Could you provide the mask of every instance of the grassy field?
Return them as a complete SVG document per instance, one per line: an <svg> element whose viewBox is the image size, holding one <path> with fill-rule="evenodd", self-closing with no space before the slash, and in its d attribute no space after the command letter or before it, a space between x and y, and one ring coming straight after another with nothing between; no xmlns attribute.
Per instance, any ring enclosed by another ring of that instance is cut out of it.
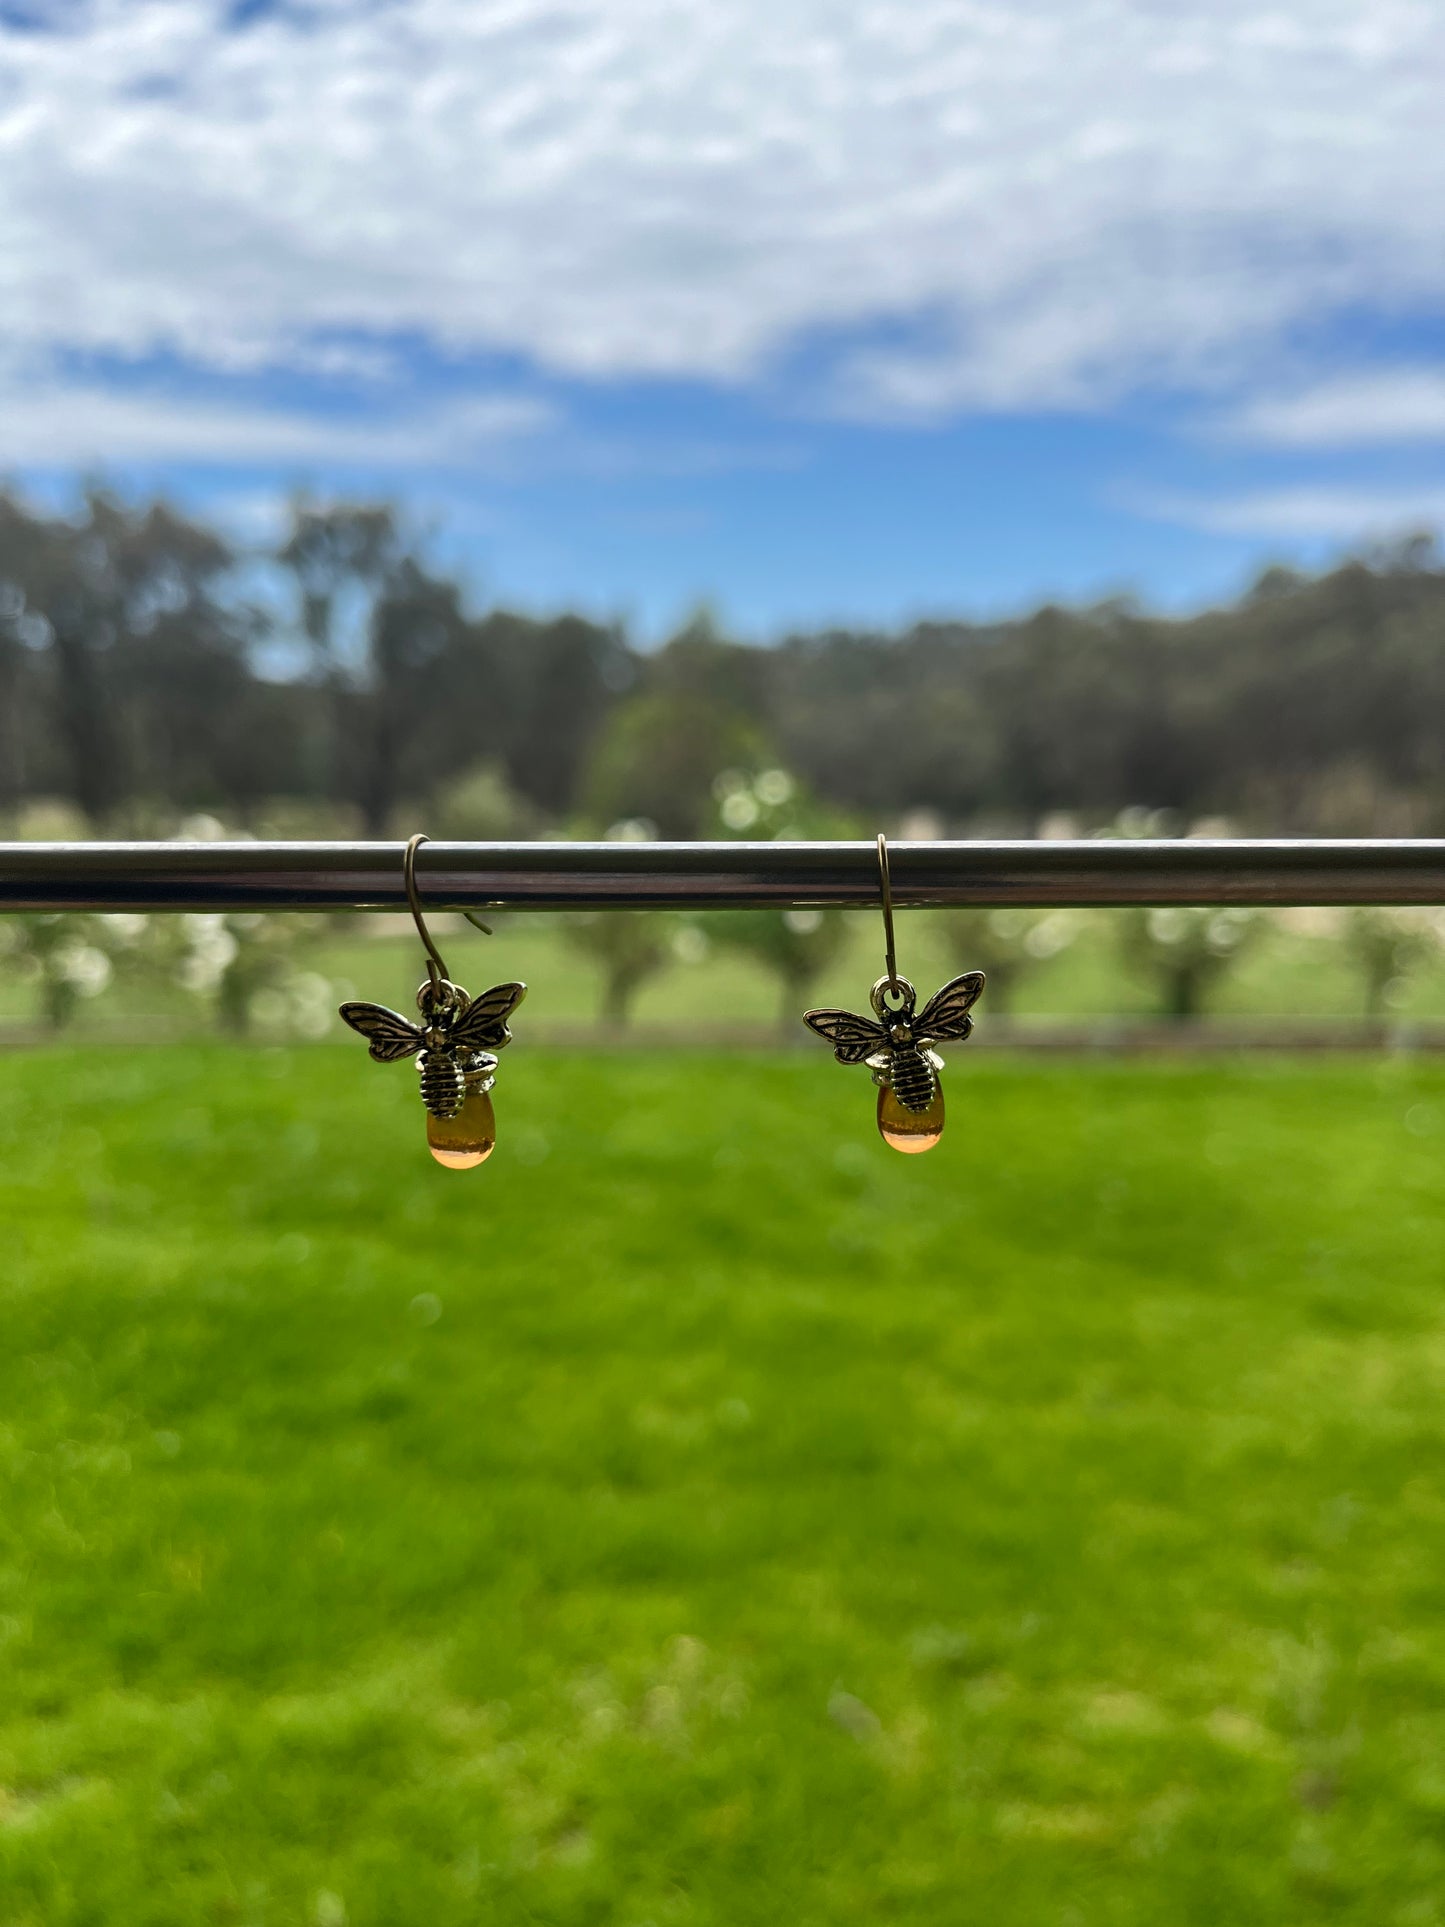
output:
<svg viewBox="0 0 1445 1927"><path fill-rule="evenodd" d="M1125 1066L976 1058L950 1067L950 1134L929 1159L896 1158L872 1134L868 1080L817 1058L547 1055L520 1045L502 1068L497 1156L466 1178L429 1166L410 1076L333 1050L14 1054L0 1062L4 1341L0 1353L0 1921L7 1927L485 1927L881 1922L1006 1927L1429 1926L1445 1916L1445 1069L1406 1061Z"/></svg>

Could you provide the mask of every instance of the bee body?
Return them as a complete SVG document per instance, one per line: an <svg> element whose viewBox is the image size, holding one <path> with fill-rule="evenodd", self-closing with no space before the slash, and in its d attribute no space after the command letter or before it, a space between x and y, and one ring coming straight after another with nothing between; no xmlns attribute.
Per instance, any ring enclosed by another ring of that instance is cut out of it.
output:
<svg viewBox="0 0 1445 1927"><path fill-rule="evenodd" d="M451 1118L460 1109L465 1093L465 1080L461 1065L455 1057L444 1050L427 1049L418 1059L421 1098L428 1113L439 1118Z"/></svg>
<svg viewBox="0 0 1445 1927"><path fill-rule="evenodd" d="M443 1119L454 1117L460 1110L470 1089L489 1090L494 1082L493 1076L498 1060L492 1053L474 1052L460 1055L444 1047L427 1049L418 1059L420 1092L424 1106L430 1115Z"/></svg>
<svg viewBox="0 0 1445 1927"><path fill-rule="evenodd" d="M935 1096L938 1080L931 1056L911 1041L890 1051L886 1068L879 1073L882 1080L888 1083L899 1103L909 1112L921 1112L927 1109Z"/></svg>

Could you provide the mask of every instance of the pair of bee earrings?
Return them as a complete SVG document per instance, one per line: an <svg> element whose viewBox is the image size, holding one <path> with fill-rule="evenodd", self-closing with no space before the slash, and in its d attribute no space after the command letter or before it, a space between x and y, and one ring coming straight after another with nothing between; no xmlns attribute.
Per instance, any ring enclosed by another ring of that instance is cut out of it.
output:
<svg viewBox="0 0 1445 1927"><path fill-rule="evenodd" d="M428 838L419 834L409 840L402 865L408 903L426 953L428 974L417 994L420 1024L377 1004L350 1001L339 1008L343 1021L368 1039L371 1057L383 1063L417 1055L430 1154L447 1169L470 1169L485 1161L496 1145L495 1117L491 1099L500 1050L511 1040L508 1019L527 992L519 981L496 985L475 999L451 979L424 922L415 879L416 852ZM966 1040L973 1027L971 1009L985 986L983 971L967 971L943 986L918 1012L914 985L897 973L890 874L886 837L877 840L887 968L870 993L873 1019L838 1009L808 1010L803 1021L830 1043L840 1064L867 1064L878 1088L877 1125L883 1140L898 1152L917 1153L933 1148L943 1133L945 1118L937 1043Z"/></svg>

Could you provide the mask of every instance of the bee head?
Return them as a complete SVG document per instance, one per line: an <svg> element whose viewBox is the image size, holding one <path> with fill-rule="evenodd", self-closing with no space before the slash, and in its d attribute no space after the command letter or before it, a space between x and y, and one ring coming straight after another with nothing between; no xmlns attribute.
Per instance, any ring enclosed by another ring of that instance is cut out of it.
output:
<svg viewBox="0 0 1445 1927"><path fill-rule="evenodd" d="M896 1047L902 1047L912 1042L911 1026L905 1021L900 1019L890 1024L888 1032L891 1043Z"/></svg>

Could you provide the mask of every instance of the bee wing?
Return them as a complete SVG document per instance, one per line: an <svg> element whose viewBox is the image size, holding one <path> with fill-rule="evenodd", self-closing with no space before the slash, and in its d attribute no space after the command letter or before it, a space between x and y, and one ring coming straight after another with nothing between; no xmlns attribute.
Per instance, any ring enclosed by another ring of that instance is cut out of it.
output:
<svg viewBox="0 0 1445 1927"><path fill-rule="evenodd" d="M881 1026L867 1018L841 1010L811 1010L804 1014L804 1022L832 1045L838 1062L846 1064L862 1063L872 1053L887 1048L889 1038Z"/></svg>
<svg viewBox="0 0 1445 1927"><path fill-rule="evenodd" d="M915 1037L946 1040L966 1038L972 1028L972 1020L968 1013L984 989L985 973L977 970L964 973L943 986L930 1000L912 1024Z"/></svg>
<svg viewBox="0 0 1445 1927"><path fill-rule="evenodd" d="M387 1008L372 1003L352 1001L339 1006L339 1014L344 1022L369 1040L370 1056L380 1062L398 1061L420 1050L424 1041L423 1032L406 1018Z"/></svg>
<svg viewBox="0 0 1445 1927"><path fill-rule="evenodd" d="M511 1040L507 1019L526 994L526 985L516 982L495 985L474 1000L450 1031L450 1043L460 1051L495 1050Z"/></svg>

